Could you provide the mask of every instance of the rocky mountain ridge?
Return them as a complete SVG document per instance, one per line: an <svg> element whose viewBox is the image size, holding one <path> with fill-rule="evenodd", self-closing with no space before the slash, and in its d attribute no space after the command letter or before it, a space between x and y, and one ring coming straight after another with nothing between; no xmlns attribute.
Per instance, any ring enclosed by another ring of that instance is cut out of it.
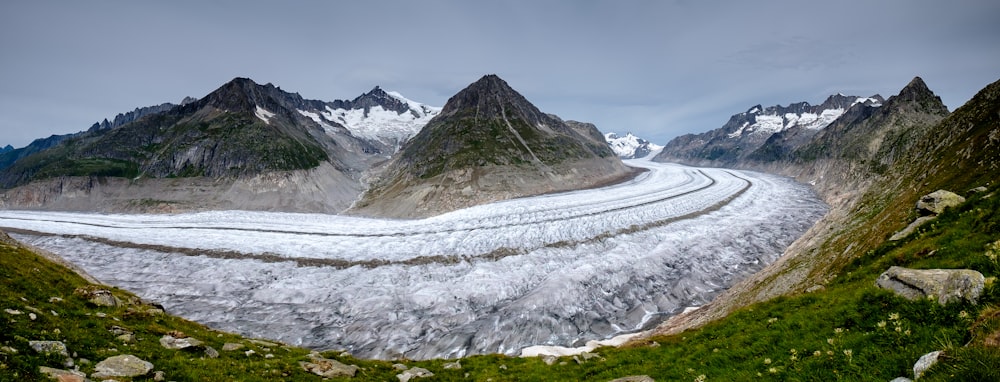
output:
<svg viewBox="0 0 1000 382"><path fill-rule="evenodd" d="M51 208L77 210L93 209L117 211L163 211L235 208L338 212L346 207L362 191L361 174L396 151L398 143L359 137L341 123L322 117L338 107L356 108L372 115L384 109L403 110L400 114L424 113L435 110L412 102L401 102L402 97L378 96L375 91L350 101L326 102L306 99L270 84L259 85L249 79L236 78L199 100L187 99L180 105L164 104L121 114L112 122L104 121L78 133L38 140L28 147L0 154L0 187L9 189L0 200L0 204L8 208ZM280 189L288 194L277 201L260 193L275 195ZM411 118L400 123L420 126L421 120Z"/></svg>
<svg viewBox="0 0 1000 382"><path fill-rule="evenodd" d="M543 113L496 75L486 75L450 98L439 114L435 117L415 136L407 142L387 166L370 184L369 188L353 208L353 212L396 217L415 217L426 216L478 204L528 195L582 188L613 181L626 176L629 172L608 146L600 132L591 124L567 123L557 117Z"/></svg>
<svg viewBox="0 0 1000 382"><path fill-rule="evenodd" d="M821 105L812 105L807 102L794 103L787 106L776 105L765 108L758 104L741 113L732 115L728 122L720 128L699 134L687 134L676 138L667 143L655 160L667 162L675 162L703 166L731 166L749 157L763 155L757 153L772 136L780 134L785 137L794 137L793 142L805 142L850 109L859 105L874 107L880 106L884 100L879 94L869 97L847 96L838 94L829 96Z"/></svg>
<svg viewBox="0 0 1000 382"><path fill-rule="evenodd" d="M913 206L922 196L939 189L967 190L992 184L1000 168L1000 81L990 84L954 113L949 113L939 98L931 92L921 78L916 77L895 96L891 97L880 107L856 105L811 140L785 157L766 162L749 160L737 163L738 167L768 171L795 177L800 181L811 183L831 207L831 212L788 248L779 260L720 296L706 307L670 320L658 329L657 333L671 333L705 324L751 303L821 288L851 261L868 252L908 225L913 218Z"/></svg>

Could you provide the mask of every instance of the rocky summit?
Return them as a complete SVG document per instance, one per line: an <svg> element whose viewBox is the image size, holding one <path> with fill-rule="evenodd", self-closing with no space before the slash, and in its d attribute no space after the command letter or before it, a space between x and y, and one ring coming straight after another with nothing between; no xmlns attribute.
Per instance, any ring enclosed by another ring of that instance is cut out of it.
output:
<svg viewBox="0 0 1000 382"><path fill-rule="evenodd" d="M402 148L382 172L373 179L368 190L353 208L353 213L406 218L430 216L478 204L530 195L592 187L621 179L630 173L606 143L602 134L590 124L569 124L555 116L543 113L496 75L486 75L449 99L439 115L434 118Z"/></svg>

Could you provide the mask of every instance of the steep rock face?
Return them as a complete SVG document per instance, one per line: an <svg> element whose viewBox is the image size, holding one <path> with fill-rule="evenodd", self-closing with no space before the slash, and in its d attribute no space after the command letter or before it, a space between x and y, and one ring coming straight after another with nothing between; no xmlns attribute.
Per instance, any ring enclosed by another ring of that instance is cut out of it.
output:
<svg viewBox="0 0 1000 382"><path fill-rule="evenodd" d="M579 124L569 125L556 117L541 112L496 75L487 75L450 98L440 113L406 144L376 179L354 208L355 213L397 217L417 217L433 215L473 205L522 196L589 187L613 181L627 175L628 171L608 146L600 132L591 125Z"/></svg>
<svg viewBox="0 0 1000 382"><path fill-rule="evenodd" d="M752 155L759 149L774 135L784 133L788 136L795 136L791 144L801 144L806 142L814 135L856 105L879 106L884 100L878 95L867 97L847 96L839 94L830 96L820 105L811 105L807 102L794 103L786 107L778 105L765 108L758 104L741 113L733 115L723 127L705 133L684 135L671 140L653 160L663 162L676 162L694 165L717 166L734 166ZM767 155L766 150L757 156Z"/></svg>

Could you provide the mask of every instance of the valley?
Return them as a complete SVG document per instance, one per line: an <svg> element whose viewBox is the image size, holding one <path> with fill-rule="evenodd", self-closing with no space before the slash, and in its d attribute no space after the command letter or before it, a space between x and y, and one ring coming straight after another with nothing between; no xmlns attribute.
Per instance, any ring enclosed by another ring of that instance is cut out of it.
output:
<svg viewBox="0 0 1000 382"><path fill-rule="evenodd" d="M522 348L536 345L578 346L587 341L647 329L687 307L705 304L721 291L767 265L827 211L811 189L788 179L754 172L690 167L630 159L626 164L648 170L632 180L607 187L515 199L467 208L421 220L376 219L331 215L238 211L217 211L169 215L126 215L5 210L0 213L0 226L24 242L58 254L99 279L163 304L171 313L220 329L317 349L343 349L361 358L449 358L486 353L519 354Z"/></svg>

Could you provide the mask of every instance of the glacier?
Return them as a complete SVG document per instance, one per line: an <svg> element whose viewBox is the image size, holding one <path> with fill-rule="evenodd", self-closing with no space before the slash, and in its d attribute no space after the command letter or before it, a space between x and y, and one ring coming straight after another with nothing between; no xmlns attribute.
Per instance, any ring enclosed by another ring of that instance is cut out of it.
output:
<svg viewBox="0 0 1000 382"><path fill-rule="evenodd" d="M700 306L734 283L773 261L828 210L808 186L780 177L760 173L630 160L625 163L649 170L629 181L603 188L537 196L477 206L421 220L389 220L334 215L236 211L217 211L168 215L132 215L0 210L0 228L13 229L14 238L64 257L98 279L162 304L169 312L220 329L311 348L346 350L359 357L390 359L452 358L484 353L516 355L530 346L578 346L649 328L689 306Z"/></svg>

